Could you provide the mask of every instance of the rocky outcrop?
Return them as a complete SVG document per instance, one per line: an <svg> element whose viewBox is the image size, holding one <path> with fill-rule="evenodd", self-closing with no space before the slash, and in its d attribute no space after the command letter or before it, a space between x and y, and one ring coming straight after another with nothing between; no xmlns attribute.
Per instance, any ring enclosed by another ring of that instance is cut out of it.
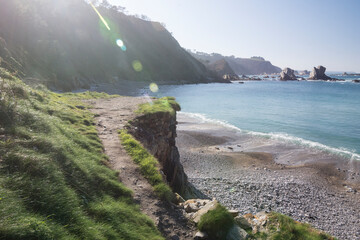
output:
<svg viewBox="0 0 360 240"><path fill-rule="evenodd" d="M186 199L196 197L200 197L204 198L206 197L193 187L188 181L187 175L185 173L182 165L180 162L180 158L178 149L175 144L176 132L176 113L172 114L169 112L157 112L149 114L140 115L128 123L130 123L128 129L129 133L142 143L145 148L155 157L157 158L161 166L160 167L173 191L178 193ZM173 109L177 111L181 109Z"/></svg>
<svg viewBox="0 0 360 240"><path fill-rule="evenodd" d="M329 80L333 79L325 74L326 68L320 65L321 66L315 67L314 67L312 72L311 73L309 78L307 79L312 80Z"/></svg>
<svg viewBox="0 0 360 240"><path fill-rule="evenodd" d="M190 199L180 204L184 209L186 213L185 216L192 221L196 223L198 223L199 222L201 217L209 211L214 210L217 206L219 204L217 200L199 199Z"/></svg>
<svg viewBox="0 0 360 240"><path fill-rule="evenodd" d="M259 239L258 236L267 236L267 239L285 239L284 236L293 239L293 237L305 234L309 234L313 238L321 237L323 239L333 240L336 239L327 234L310 226L310 225L298 222L285 215L279 213L262 211L255 214L250 213L243 215L239 215L239 211L235 210L226 210L235 218L232 225L227 231L225 240ZM202 221L201 218L209 212L215 210L220 204L217 200L197 199L192 199L179 203L180 208L182 208L185 216L191 221L197 224ZM197 232L193 239L204 240L215 240L214 236L205 230L205 232ZM220 221L218 218L213 221ZM297 228L301 230L294 230Z"/></svg>
<svg viewBox="0 0 360 240"><path fill-rule="evenodd" d="M243 229L238 226L239 225L234 224L230 230L229 229L228 233L226 237L226 240L243 240L248 239L249 236L247 232Z"/></svg>
<svg viewBox="0 0 360 240"><path fill-rule="evenodd" d="M297 80L297 77L296 77L293 69L289 68L285 68L285 70L284 68L280 74L280 80L284 81L291 80Z"/></svg>
<svg viewBox="0 0 360 240"><path fill-rule="evenodd" d="M238 75L234 74L226 74L221 77L225 80L240 80L240 77Z"/></svg>

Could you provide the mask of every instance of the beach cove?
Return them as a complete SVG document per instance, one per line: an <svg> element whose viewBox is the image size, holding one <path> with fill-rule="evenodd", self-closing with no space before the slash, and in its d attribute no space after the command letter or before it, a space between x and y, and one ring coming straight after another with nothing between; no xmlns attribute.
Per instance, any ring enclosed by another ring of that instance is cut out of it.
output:
<svg viewBox="0 0 360 240"><path fill-rule="evenodd" d="M299 147L275 143L268 140L237 132L232 129L213 122L208 122L181 112L178 116L177 143L182 163L191 183L210 198L215 198L231 209L239 210L240 214L253 213L261 211L276 211L290 216L296 220L310 223L315 227L330 233L340 239L359 239L360 214L358 210L360 203L360 195L358 191L360 184L360 162L356 161L349 162L345 159L341 162L332 155L307 149L302 151ZM307 157L315 159L321 159L324 161L301 162L302 157ZM290 162L282 162L285 158Z"/></svg>
<svg viewBox="0 0 360 240"><path fill-rule="evenodd" d="M226 84L209 84L173 86L161 86L157 96L175 96L183 110L177 114L177 144L184 169L192 184L210 198L215 198L231 209L238 210L242 214L264 211L276 211L290 216L296 220L308 223L341 239L360 239L360 215L358 211L360 204L360 166L359 155L360 129L357 124L360 120L358 98L359 85L350 81L342 82L306 81L283 82L279 81L267 81Z"/></svg>

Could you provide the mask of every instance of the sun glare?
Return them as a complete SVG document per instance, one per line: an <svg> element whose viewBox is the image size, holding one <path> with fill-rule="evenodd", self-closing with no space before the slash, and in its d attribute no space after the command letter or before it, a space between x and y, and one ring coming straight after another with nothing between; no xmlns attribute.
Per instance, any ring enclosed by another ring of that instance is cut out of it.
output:
<svg viewBox="0 0 360 240"><path fill-rule="evenodd" d="M111 30L108 24L99 12L94 5L90 2L90 4L94 10L98 15L100 19L104 24L109 31Z"/></svg>

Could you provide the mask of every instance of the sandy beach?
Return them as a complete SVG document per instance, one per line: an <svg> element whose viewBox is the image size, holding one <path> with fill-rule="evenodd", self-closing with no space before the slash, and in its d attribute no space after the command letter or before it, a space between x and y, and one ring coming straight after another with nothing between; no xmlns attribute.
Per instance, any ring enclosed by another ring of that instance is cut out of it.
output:
<svg viewBox="0 0 360 240"><path fill-rule="evenodd" d="M308 223L341 239L360 239L360 214L358 210L360 205L360 162L348 160L319 150L273 140L242 133L234 129L210 122L205 122L185 114L178 114L177 145L179 149L182 163L191 183L210 198L216 198L223 204L232 209L239 210L241 214L254 213L261 211L276 211L290 216L299 221Z"/></svg>

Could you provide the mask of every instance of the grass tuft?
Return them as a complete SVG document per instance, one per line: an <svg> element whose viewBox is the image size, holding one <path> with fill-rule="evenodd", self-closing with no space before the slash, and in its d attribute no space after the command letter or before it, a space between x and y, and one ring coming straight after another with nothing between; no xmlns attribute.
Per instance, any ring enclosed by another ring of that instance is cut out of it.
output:
<svg viewBox="0 0 360 240"><path fill-rule="evenodd" d="M272 235L271 239L276 240L288 239L291 240L333 240L337 239L329 235L313 228L308 224L298 222L287 216L279 213L272 212L269 217L270 225L278 226L278 230Z"/></svg>
<svg viewBox="0 0 360 240"><path fill-rule="evenodd" d="M129 134L124 130L120 130L120 137L122 144L127 152L132 158L139 166L142 174L154 188L155 193L157 194L159 198L168 201L172 201L174 197L173 193L169 186L165 183L159 169L159 164L156 158L151 155L134 137Z"/></svg>
<svg viewBox="0 0 360 240"><path fill-rule="evenodd" d="M145 115L150 114L158 113L160 112L165 113L169 113L173 115L178 111L181 109L179 104L176 102L174 97L162 97L164 98L157 99L152 102L139 105L139 108L136 112L136 113Z"/></svg>
<svg viewBox="0 0 360 240"><path fill-rule="evenodd" d="M226 236L228 232L233 225L234 224L234 220L232 216L225 207L219 204L218 204L214 210L211 210L204 214L201 218L198 224L198 229L205 232L214 239L221 240L226 239Z"/></svg>

